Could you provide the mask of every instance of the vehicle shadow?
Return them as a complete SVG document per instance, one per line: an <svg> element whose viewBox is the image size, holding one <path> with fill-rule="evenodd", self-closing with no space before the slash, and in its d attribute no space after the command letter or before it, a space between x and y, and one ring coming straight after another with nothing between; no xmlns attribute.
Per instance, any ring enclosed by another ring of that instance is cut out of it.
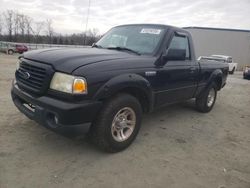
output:
<svg viewBox="0 0 250 188"><path fill-rule="evenodd" d="M177 114L191 114L196 113L198 112L194 112L195 108L195 105L193 100L189 100L181 103L169 105L158 109L151 113L147 114L144 115L142 124L142 128L138 136L142 136L154 129L161 128L162 128L161 124L157 125L160 121L165 121L166 123L169 119L170 118L174 118L179 115ZM81 147L83 152L87 150L90 151L94 152L103 153L103 152L96 148L92 143L88 133L86 131L86 126L82 126L78 125L80 126L75 126L71 127L56 129L51 129L47 127L42 127L50 130L51 130L59 136L60 137L54 138L52 138L56 136L46 131L45 130L45 134L49 134L50 139L46 141L49 142L57 139L62 136L62 140L60 139L61 144L59 145L61 146L65 145L66 146L68 145L75 146L75 149ZM168 124L167 124L164 126L173 126ZM162 127L165 129L167 127ZM36 135L32 136L36 137ZM151 125L153 124L154 126Z"/></svg>
<svg viewBox="0 0 250 188"><path fill-rule="evenodd" d="M150 119L156 120L155 119L163 120L165 121L168 114L172 114L181 113L189 111L191 113L195 111L196 113L195 103L193 99L175 104L168 105L160 108L151 113L145 114L144 115L143 120L144 118L144 122L148 122L146 121ZM64 128L52 130L56 133L68 138L73 139L78 138L76 139L88 140L88 127L90 127L92 125L90 124L86 125L82 125L71 127ZM142 126L146 127L147 123L144 123L145 125Z"/></svg>

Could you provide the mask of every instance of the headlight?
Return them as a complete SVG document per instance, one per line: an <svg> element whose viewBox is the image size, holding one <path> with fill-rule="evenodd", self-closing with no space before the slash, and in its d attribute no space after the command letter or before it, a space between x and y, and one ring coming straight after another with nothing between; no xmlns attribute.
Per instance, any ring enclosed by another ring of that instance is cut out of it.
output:
<svg viewBox="0 0 250 188"><path fill-rule="evenodd" d="M56 72L54 75L50 84L50 87L51 89L67 93L76 94L87 94L87 84L85 79L81 77L78 77L62 73Z"/></svg>

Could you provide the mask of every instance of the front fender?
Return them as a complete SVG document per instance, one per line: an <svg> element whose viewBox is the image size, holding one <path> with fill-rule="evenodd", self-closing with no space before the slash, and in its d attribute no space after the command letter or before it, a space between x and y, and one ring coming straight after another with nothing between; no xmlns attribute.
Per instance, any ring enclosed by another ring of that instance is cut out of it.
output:
<svg viewBox="0 0 250 188"><path fill-rule="evenodd" d="M150 107L153 103L153 94L150 83L143 77L137 74L123 74L113 78L108 81L99 89L98 90L94 96L94 99L99 100L105 98L107 98L117 93L122 90L126 89L127 88L133 89L138 89L144 93L147 98L148 102L149 100Z"/></svg>

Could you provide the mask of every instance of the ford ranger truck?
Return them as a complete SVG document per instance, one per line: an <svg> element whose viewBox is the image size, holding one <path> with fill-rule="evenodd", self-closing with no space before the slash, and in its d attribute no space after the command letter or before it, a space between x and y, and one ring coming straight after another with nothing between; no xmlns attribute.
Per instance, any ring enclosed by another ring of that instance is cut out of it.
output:
<svg viewBox="0 0 250 188"><path fill-rule="evenodd" d="M51 129L56 130L64 127L83 126L88 127L88 134L93 142L102 149L109 152L118 152L128 147L136 137L141 127L142 114L147 113L166 105L195 98L197 109L205 113L210 111L214 106L218 91L222 89L225 84L228 73L228 65L215 61L196 61L195 53L191 35L185 30L173 26L150 24L138 24L134 25L123 25L112 28L96 43L91 48L63 49L47 49L30 51L20 56L11 92L13 102L20 111L31 119Z"/></svg>

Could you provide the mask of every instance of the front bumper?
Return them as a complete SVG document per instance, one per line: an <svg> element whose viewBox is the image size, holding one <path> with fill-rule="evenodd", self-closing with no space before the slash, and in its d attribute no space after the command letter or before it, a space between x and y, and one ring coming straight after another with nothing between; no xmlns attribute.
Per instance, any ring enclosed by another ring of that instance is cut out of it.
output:
<svg viewBox="0 0 250 188"><path fill-rule="evenodd" d="M98 113L102 106L102 102L98 101L84 101L75 103L71 102L67 102L52 98L47 96L35 97L23 91L22 91L14 82L12 86L11 93L12 99L16 107L24 114L29 118L47 127L52 128L64 127L68 127L72 125L79 125L89 123L93 121Z"/></svg>

